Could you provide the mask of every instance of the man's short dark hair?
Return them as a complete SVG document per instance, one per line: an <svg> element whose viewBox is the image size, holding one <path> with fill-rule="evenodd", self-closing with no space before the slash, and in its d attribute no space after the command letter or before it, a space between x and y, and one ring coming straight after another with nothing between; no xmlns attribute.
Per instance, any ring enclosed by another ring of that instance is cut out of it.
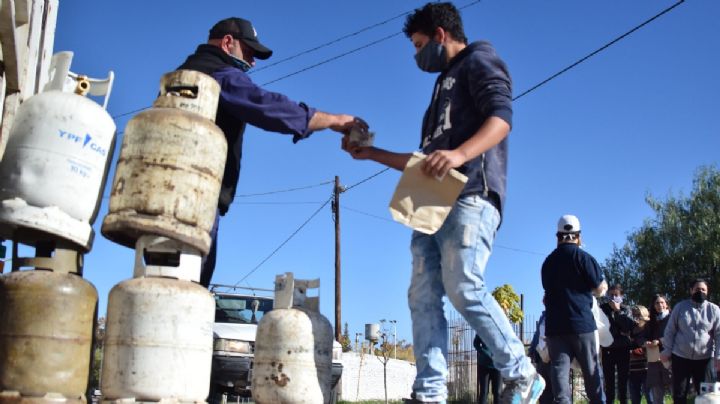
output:
<svg viewBox="0 0 720 404"><path fill-rule="evenodd" d="M690 285L690 289L694 288L698 283L703 283L707 286L708 286L708 282L703 278L697 278L693 280Z"/></svg>
<svg viewBox="0 0 720 404"><path fill-rule="evenodd" d="M614 284L609 288L608 292L613 291L617 291L622 295L624 295L624 292L622 286L619 284Z"/></svg>
<svg viewBox="0 0 720 404"><path fill-rule="evenodd" d="M452 3L447 2L445 3L428 3L421 8L417 9L411 14L406 19L403 31L409 39L415 33L421 33L433 37L435 32L438 27L442 27L447 32L457 41L467 44L467 39L464 32L462 20L458 10Z"/></svg>

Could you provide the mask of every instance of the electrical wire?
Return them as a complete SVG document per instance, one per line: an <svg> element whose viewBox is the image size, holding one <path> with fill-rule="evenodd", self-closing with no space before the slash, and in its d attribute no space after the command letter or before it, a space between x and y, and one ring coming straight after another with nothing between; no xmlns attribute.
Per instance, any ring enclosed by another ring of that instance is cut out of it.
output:
<svg viewBox="0 0 720 404"><path fill-rule="evenodd" d="M270 64L257 68L250 72L250 74L258 72L275 66L301 56L318 50L334 44L346 39L359 35L361 33L386 24L399 18L406 16L414 11L414 9L402 13L377 23L370 25L352 33L344 35L340 37L325 43L290 56ZM481 2L483 0L476 0L458 8L461 10ZM389 36L391 37L401 33L399 33Z"/></svg>
<svg viewBox="0 0 720 404"><path fill-rule="evenodd" d="M235 195L235 198L243 198L257 196L261 196L289 192L313 188L329 184L335 182L332 180L327 181L316 184L298 187L271 191L256 193ZM234 204L237 201L233 201Z"/></svg>
<svg viewBox="0 0 720 404"><path fill-rule="evenodd" d="M373 178L374 178L383 173L391 169L389 168L391 167L387 167L364 179L350 186L346 187L342 190L342 192L346 192L354 188L363 183L368 181Z"/></svg>
<svg viewBox="0 0 720 404"><path fill-rule="evenodd" d="M685 1L686 0L679 0L679 1L652 17L604 45L582 58L556 73L517 96L513 98L513 101L517 100L537 89L587 60L613 45L633 33L656 19L672 10Z"/></svg>
<svg viewBox="0 0 720 404"><path fill-rule="evenodd" d="M285 245L303 228L329 203L333 200L333 197L330 197L302 224L287 238L265 258L250 271L246 275L232 286L236 286L242 282L255 272L258 269L273 256Z"/></svg>

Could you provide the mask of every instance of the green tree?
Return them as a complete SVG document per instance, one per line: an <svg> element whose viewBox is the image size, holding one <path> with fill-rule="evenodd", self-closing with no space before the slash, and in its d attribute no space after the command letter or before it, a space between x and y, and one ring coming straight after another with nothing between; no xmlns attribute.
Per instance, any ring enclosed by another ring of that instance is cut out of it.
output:
<svg viewBox="0 0 720 404"><path fill-rule="evenodd" d="M699 277L708 279L710 292L720 293L720 278L717 273L720 260L720 172L713 165L698 168L693 181L693 188L689 196L670 194L665 201L648 195L645 200L654 212L654 217L645 220L642 226L629 234L623 247L615 246L603 266L609 284L620 283L632 302L648 305L656 293L666 294L674 302L687 298L691 280Z"/></svg>
<svg viewBox="0 0 720 404"><path fill-rule="evenodd" d="M341 344L343 353L344 352L348 352L352 350L351 340L349 335L349 331L348 324L346 321L344 324L343 332L338 342Z"/></svg>
<svg viewBox="0 0 720 404"><path fill-rule="evenodd" d="M496 300L507 316L512 323L518 323L522 321L524 315L520 306L520 297L515 292L511 285L505 283L504 285L497 287L492 291L492 295Z"/></svg>

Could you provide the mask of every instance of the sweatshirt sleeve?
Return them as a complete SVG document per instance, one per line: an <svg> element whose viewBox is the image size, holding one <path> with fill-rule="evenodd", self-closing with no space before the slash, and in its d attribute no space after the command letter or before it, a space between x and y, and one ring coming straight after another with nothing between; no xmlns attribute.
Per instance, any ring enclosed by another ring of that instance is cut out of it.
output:
<svg viewBox="0 0 720 404"><path fill-rule="evenodd" d="M663 348L662 354L667 356L671 356L674 344L675 337L677 332L677 319L679 310L676 309L671 311L664 333L662 342Z"/></svg>
<svg viewBox="0 0 720 404"><path fill-rule="evenodd" d="M293 139L294 143L310 136L309 123L316 110L303 103L299 103L291 100L282 94L265 90L253 83L247 75L230 68L214 73L221 86L221 91L219 103L230 113L239 119L267 131L294 135Z"/></svg>
<svg viewBox="0 0 720 404"><path fill-rule="evenodd" d="M489 43L485 43L478 51L471 54L468 69L469 87L476 106L484 116L496 116L502 119L512 126L512 82L507 67Z"/></svg>

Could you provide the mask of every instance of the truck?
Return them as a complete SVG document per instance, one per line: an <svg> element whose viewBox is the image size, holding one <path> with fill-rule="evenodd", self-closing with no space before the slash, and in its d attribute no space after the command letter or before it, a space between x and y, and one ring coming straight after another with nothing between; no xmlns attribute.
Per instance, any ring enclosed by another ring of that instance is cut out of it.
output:
<svg viewBox="0 0 720 404"><path fill-rule="evenodd" d="M215 321L213 327L213 338L214 338L209 402L215 404L251 402L252 392L251 384L257 326L264 315L273 309L274 290L214 284L209 286L215 300ZM331 403L336 402L340 378L342 374L341 348L338 342L334 341L333 350Z"/></svg>

